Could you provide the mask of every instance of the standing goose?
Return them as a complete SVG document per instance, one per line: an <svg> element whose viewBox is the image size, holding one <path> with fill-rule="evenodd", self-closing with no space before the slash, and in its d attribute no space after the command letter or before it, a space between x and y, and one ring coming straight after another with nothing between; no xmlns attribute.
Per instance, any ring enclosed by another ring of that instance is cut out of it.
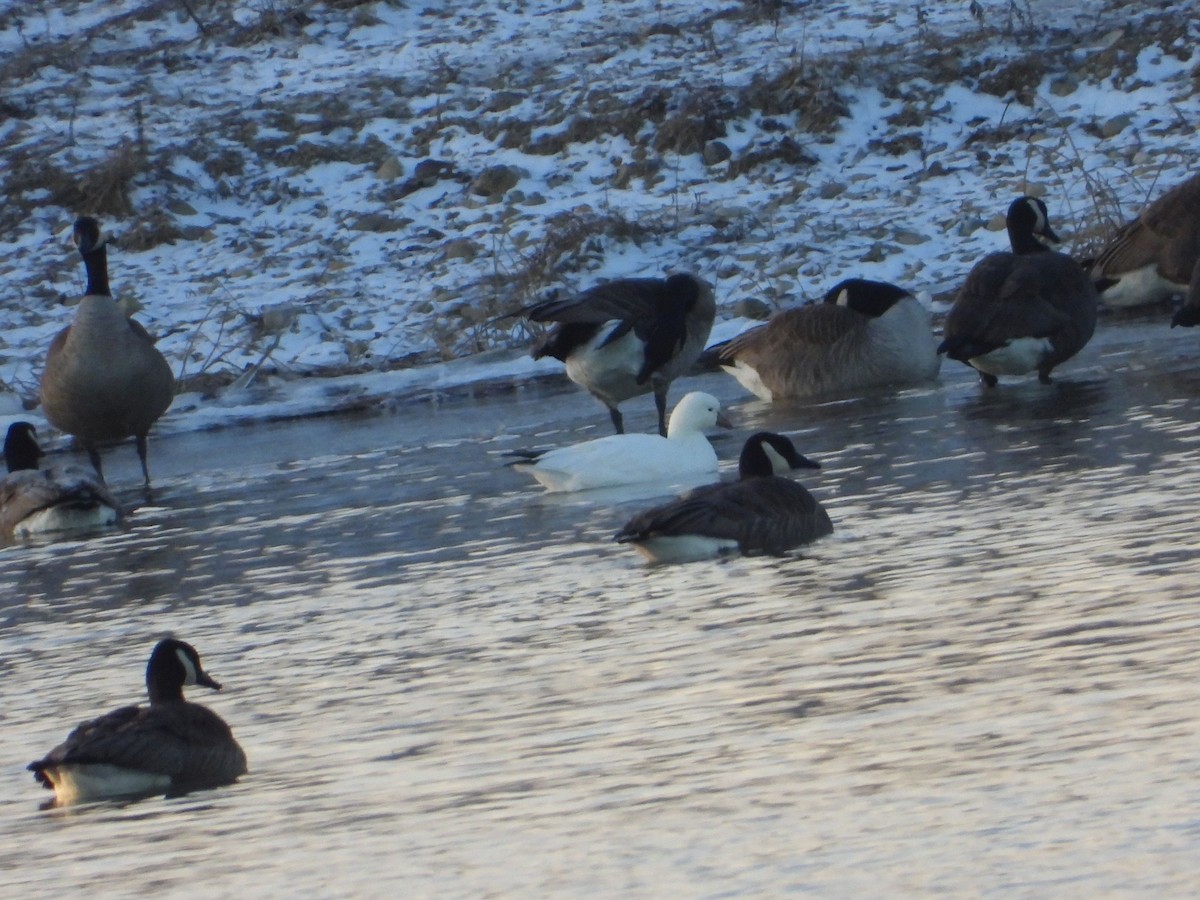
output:
<svg viewBox="0 0 1200 900"><path fill-rule="evenodd" d="M1020 197L1009 206L1006 219L1012 252L998 252L987 255L973 267L945 319L944 337L937 351L977 369L985 386L996 386L998 375L1020 375L1036 370L1042 383L1050 383L1050 371L1084 347L1093 334L1097 316L1097 295L1089 277L1075 261L1050 249L1060 241L1048 223L1047 208L1039 198Z"/></svg>
<svg viewBox="0 0 1200 900"><path fill-rule="evenodd" d="M72 324L58 333L51 343L41 381L41 399L45 414L52 425L82 442L98 475L103 479L99 445L134 436L147 488L150 482L147 460L147 435L153 423L170 407L174 394L174 379L169 366L144 328L121 312L111 295L108 282L106 240L95 218L81 216L74 224L73 239L85 263L88 285Z"/></svg>
<svg viewBox="0 0 1200 900"><path fill-rule="evenodd" d="M150 706L126 706L81 724L44 758L28 765L38 782L55 792L56 805L122 797L163 793L175 794L232 783L247 771L246 757L225 721L206 707L184 700L182 687L196 684L220 691L221 686L203 670L198 653L190 644L174 639L164 639L154 647L145 673Z"/></svg>
<svg viewBox="0 0 1200 900"><path fill-rule="evenodd" d="M568 300L555 300L536 304L521 311L531 321L557 323L544 340L531 352L534 359L550 356L565 363L567 375L607 406L617 434L624 434L623 419L617 406L626 399L653 391L657 410L659 434L666 436L666 399L671 382L690 369L707 341L716 314L713 287L696 276L679 273L664 279L642 278L621 279L597 285Z"/></svg>
<svg viewBox="0 0 1200 900"><path fill-rule="evenodd" d="M940 366L928 311L907 291L889 283L860 279L846 279L827 292L823 302L786 310L765 323L706 350L700 359L702 365L722 367L754 395L768 402L882 385L920 383L936 379Z"/></svg>
<svg viewBox="0 0 1200 900"><path fill-rule="evenodd" d="M672 412L667 437L650 434L617 434L551 450L511 464L517 470L528 472L550 492L575 491L648 482L668 483L717 472L718 459L704 432L717 425L729 427L720 413L719 400L704 392L691 392L683 397Z"/></svg>
<svg viewBox="0 0 1200 900"><path fill-rule="evenodd" d="M708 485L694 489L675 500L635 515L613 539L620 543L630 543L650 561L656 563L695 561L734 552L746 554L779 554L832 533L833 526L825 509L804 487L778 475L790 469L820 467L798 453L790 440L778 434L759 432L746 441L739 460L739 480Z"/></svg>
<svg viewBox="0 0 1200 900"><path fill-rule="evenodd" d="M117 502L101 483L75 470L39 471L39 460L43 453L37 442L35 426L27 422L16 422L9 426L4 443L5 462L9 473L0 483L0 537L24 537L37 534L89 531L117 523L120 518Z"/></svg>
<svg viewBox="0 0 1200 900"><path fill-rule="evenodd" d="M1172 325L1192 326L1200 323L1200 173L1171 189L1152 203L1136 218L1124 226L1112 237L1091 266L1091 275L1103 303L1110 307L1129 307L1157 302L1178 294L1185 295L1185 305L1173 316Z"/></svg>

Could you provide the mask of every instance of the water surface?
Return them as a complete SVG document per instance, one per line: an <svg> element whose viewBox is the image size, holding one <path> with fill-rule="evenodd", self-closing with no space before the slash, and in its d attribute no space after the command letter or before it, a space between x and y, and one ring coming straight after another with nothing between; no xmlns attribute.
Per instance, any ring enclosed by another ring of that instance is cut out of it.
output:
<svg viewBox="0 0 1200 900"><path fill-rule="evenodd" d="M504 451L608 433L607 414L569 385L538 385L401 405L392 412L183 435L154 442L155 494L118 534L0 551L3 616L0 632L0 885L12 896L164 894L174 896L471 896L504 894L709 896L789 892L993 894L1191 893L1200 874L1200 607L1196 605L1200 336L1153 321L1104 322L1098 339L1048 387L1024 380L983 392L961 366L947 366L939 385L853 400L766 407L721 375L690 382L726 400L740 428L716 442L730 465L744 436L762 427L785 431L825 469L802 477L834 517L836 534L796 556L649 568L609 536L656 491L551 497L502 463ZM229 721L250 757L251 773L236 786L175 799L40 812L44 793L23 768L82 719L141 697L144 664L155 639L170 632L193 642L225 692L192 692ZM141 503L132 448L105 463L124 500ZM631 426L652 428L651 403L631 404Z"/></svg>

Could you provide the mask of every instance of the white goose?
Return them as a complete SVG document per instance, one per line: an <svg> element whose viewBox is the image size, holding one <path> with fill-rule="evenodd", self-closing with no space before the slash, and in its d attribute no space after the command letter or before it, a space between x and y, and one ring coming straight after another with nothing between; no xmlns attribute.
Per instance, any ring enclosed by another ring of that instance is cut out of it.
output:
<svg viewBox="0 0 1200 900"><path fill-rule="evenodd" d="M682 398L671 413L666 437L652 434L627 434L613 435L551 450L511 464L515 468L529 473L550 492L577 491L647 482L670 482L717 472L718 459L704 432L715 426L730 427L721 414L719 401L708 393L692 392Z"/></svg>

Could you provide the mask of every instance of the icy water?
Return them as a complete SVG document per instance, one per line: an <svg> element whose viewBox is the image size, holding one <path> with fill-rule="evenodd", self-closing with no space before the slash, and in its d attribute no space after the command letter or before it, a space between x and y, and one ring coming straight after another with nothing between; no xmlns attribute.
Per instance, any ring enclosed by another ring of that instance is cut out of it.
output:
<svg viewBox="0 0 1200 900"><path fill-rule="evenodd" d="M961 366L947 366L938 386L859 400L773 408L747 400L733 380L713 375L676 386L708 388L726 400L739 429L717 440L724 461L755 428L784 430L826 467L802 478L829 508L838 532L801 555L652 569L608 538L649 496L549 497L502 463L502 451L608 433L604 410L569 386L545 385L403 405L390 414L234 429L162 439L152 446L158 492L116 535L0 551L3 615L0 631L0 892L8 896L118 895L211 896L655 896L927 894L1013 896L1193 893L1200 870L1200 561L1195 528L1200 495L1200 336L1155 322L1113 323L1047 388L1029 379L984 393ZM139 698L148 650L167 632L193 641L224 692L192 691L229 721L250 757L251 773L235 786L179 798L41 812L44 793L22 767L59 741L77 721ZM109 464L125 499L138 500L136 461L130 448ZM633 425L650 428L650 403L631 404Z"/></svg>

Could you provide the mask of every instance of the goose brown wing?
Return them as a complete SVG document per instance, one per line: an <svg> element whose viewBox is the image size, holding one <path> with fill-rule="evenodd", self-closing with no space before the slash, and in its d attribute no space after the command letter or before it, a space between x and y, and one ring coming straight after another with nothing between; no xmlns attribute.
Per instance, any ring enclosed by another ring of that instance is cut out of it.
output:
<svg viewBox="0 0 1200 900"><path fill-rule="evenodd" d="M1119 229L1098 256L1092 270L1094 276L1115 275L1139 269L1154 263L1159 263L1165 276L1178 283L1187 283L1196 255L1200 250L1200 176L1195 176L1159 197L1136 218Z"/></svg>
<svg viewBox="0 0 1200 900"><path fill-rule="evenodd" d="M984 344L1002 346L1012 340L1024 337L1049 337L1070 324L1070 316L1060 303L1063 292L1063 279L1076 288L1087 289L1081 283L1082 269L1077 274L1061 262L1077 269L1078 265L1061 255L1042 254L1035 257L999 253L987 256L972 269L946 320L945 333L947 337L970 337Z"/></svg>
<svg viewBox="0 0 1200 900"><path fill-rule="evenodd" d="M726 343L721 354L723 360L741 359L752 366L758 358L775 359L784 358L791 354L804 352L805 347L826 348L838 342L862 327L865 317L847 307L830 304L815 304L784 311L765 324L749 329Z"/></svg>
<svg viewBox="0 0 1200 900"><path fill-rule="evenodd" d="M40 770L58 765L78 763L109 762L103 756L107 753L111 741L126 730L133 723L137 721L145 710L137 705L120 708L95 719L85 721L72 730L64 741L55 747L43 758L29 764L27 768L37 773L39 782L47 783Z"/></svg>
<svg viewBox="0 0 1200 900"><path fill-rule="evenodd" d="M1092 267L1093 276L1099 278L1108 275L1118 275L1139 269L1156 262L1163 245L1164 238L1146 225L1142 219L1135 219L1120 228L1097 257Z"/></svg>
<svg viewBox="0 0 1200 900"><path fill-rule="evenodd" d="M1200 224L1200 175L1196 175L1171 189L1148 207L1138 218L1148 229L1157 234L1172 238L1193 232Z"/></svg>
<svg viewBox="0 0 1200 900"><path fill-rule="evenodd" d="M732 490L717 498L729 518L737 518L742 524L739 546L743 553L762 553L777 554L829 534L834 530L826 510L802 485L784 478L772 477L739 482L731 486Z"/></svg>
<svg viewBox="0 0 1200 900"><path fill-rule="evenodd" d="M805 488L784 478L771 477L708 486L692 491L676 501L645 511L632 519L618 537L627 540L662 535L702 535L707 537L736 541L743 553L778 553L831 533L833 528L827 513Z"/></svg>
<svg viewBox="0 0 1200 900"><path fill-rule="evenodd" d="M0 531L9 535L19 523L33 513L53 504L60 494L45 472L35 470L23 470L7 474L0 482Z"/></svg>
<svg viewBox="0 0 1200 900"><path fill-rule="evenodd" d="M36 771L52 765L83 764L105 764L169 776L176 786L227 783L246 771L245 755L234 739L228 725L216 714L198 704L176 703L142 707L126 707L80 725L44 759L29 766Z"/></svg>

